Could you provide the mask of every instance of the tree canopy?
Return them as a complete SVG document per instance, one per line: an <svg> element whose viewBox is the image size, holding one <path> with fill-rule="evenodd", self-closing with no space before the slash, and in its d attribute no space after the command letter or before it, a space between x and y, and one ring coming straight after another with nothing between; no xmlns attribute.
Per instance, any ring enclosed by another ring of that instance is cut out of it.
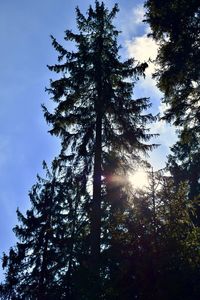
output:
<svg viewBox="0 0 200 300"><path fill-rule="evenodd" d="M168 175L165 170L154 171L146 161L144 156L157 145L151 143L152 135L148 127L157 119L149 112L151 104L148 97L134 98L134 88L140 77L145 77L146 63L139 64L134 58L122 61L119 54L118 36L119 32L114 25L113 21L118 11L117 4L109 11L103 2L95 1L94 7L90 6L85 16L76 8L77 33L66 29L64 40L73 43L73 50L69 51L66 45L62 46L52 35L52 44L58 54L58 63L47 68L58 75L47 89L55 106L51 111L43 105L44 115L49 125L51 134L59 137L61 141L60 152L49 167L43 163L46 174L44 178L39 175L29 194L31 205L29 210L24 214L17 210L19 224L15 226L14 231L18 240L8 253L3 254L3 267L5 271L5 280L0 286L0 298L7 300L49 300L53 299L84 300L164 300L172 299L189 300L198 299L200 292L199 284L200 268L199 192L199 127L198 111L199 91L198 87L199 15L199 3L194 0L190 4L185 1L167 1L148 0L146 17L152 28L152 36L160 45L157 61L158 67L155 77L164 96L163 101L169 105L164 118L179 127L179 140L173 147L167 163ZM129 172L136 170L137 166L144 166L149 182L141 189L133 188L128 179Z"/></svg>

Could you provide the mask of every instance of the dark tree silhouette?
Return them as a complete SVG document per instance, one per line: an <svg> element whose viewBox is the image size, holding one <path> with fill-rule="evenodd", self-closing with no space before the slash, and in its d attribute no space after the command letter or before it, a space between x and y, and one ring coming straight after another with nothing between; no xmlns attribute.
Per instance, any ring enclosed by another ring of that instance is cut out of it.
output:
<svg viewBox="0 0 200 300"><path fill-rule="evenodd" d="M38 177L38 181L30 193L31 205L25 216L18 211L19 224L14 230L20 242L11 250L9 255L4 255L3 264L7 271L5 284L1 286L2 295L12 297L38 299L98 299L106 293L101 288L107 284L105 278L114 279L116 266L120 260L120 255L126 231L123 223L127 218L128 197L125 187L127 183L124 179L129 170L142 161L140 155L145 153L155 145L146 144L152 136L146 126L155 119L152 115L143 113L150 106L148 98L133 99L133 89L136 82L144 73L147 63L138 64L133 58L121 63L117 42L118 32L112 22L118 10L117 4L110 12L103 4L96 1L94 10L91 6L85 16L76 8L77 18L78 34L67 30L65 34L65 40L75 42L75 50L69 52L52 37L52 44L59 54L57 64L48 68L61 75L60 79L52 80L48 90L57 106L52 114L43 105L46 121L52 125L51 133L60 137L62 142L60 156L53 163L51 173L45 165L47 173L47 180ZM111 256L106 258L107 249ZM105 265L105 260L109 261L109 266ZM118 258L114 253L119 250ZM116 178L120 179L118 183L114 182ZM117 285L113 290L116 295Z"/></svg>
<svg viewBox="0 0 200 300"><path fill-rule="evenodd" d="M4 284L1 288L1 296L7 299L64 299L63 297L70 299L72 292L72 273L75 272L77 262L80 261L80 254L84 256L84 249L82 245L86 246L87 233L85 231L85 224L87 217L84 209L84 216L81 198L81 194L77 179L72 176L70 167L61 168L58 161L54 160L51 172L44 162L44 167L46 171L46 180L38 176L38 181L33 187L30 193L31 207L25 215L17 211L18 218L20 224L15 227L14 231L19 241L14 249L11 249L9 255L4 254L3 259L3 267L6 268L6 279ZM85 192L85 200L87 196Z"/></svg>
<svg viewBox="0 0 200 300"><path fill-rule="evenodd" d="M199 163L200 159L199 144L200 132L199 128L200 122L200 88L199 90L200 74L199 70L200 62L200 42L199 38L200 32L200 4L198 0L194 0L189 2L184 0L178 1L171 0L167 1L148 0L146 2L147 14L146 12L147 21L150 25L152 30L152 36L160 45L156 61L158 65L157 71L154 75L158 81L158 86L164 94L163 101L168 105L163 118L178 127L178 141L172 148L172 153L169 157L168 162L168 168L173 175L178 189L180 181L189 181L190 198L193 199L199 196L200 188L200 180ZM198 212L198 222L200 222L200 212Z"/></svg>
<svg viewBox="0 0 200 300"><path fill-rule="evenodd" d="M171 0L167 1L161 0L148 0L145 5L147 9L146 18L152 29L152 36L160 45L158 55L156 60L159 66L155 75L158 80L158 86L164 94L163 102L169 105L165 113L165 119L169 121L174 121L175 125L188 126L188 124L194 128L199 126L199 100L200 98L199 85L200 73L199 75L200 58L199 38L200 32L200 4L198 0L193 0L189 2L185 0Z"/></svg>
<svg viewBox="0 0 200 300"><path fill-rule="evenodd" d="M139 76L143 76L147 63L137 64L132 58L122 63L118 53L117 37L119 33L111 23L118 10L117 4L110 12L96 0L94 9L90 7L86 17L77 9L77 22L79 33L66 32L65 39L75 41L76 51L69 52L52 37L53 45L59 54L59 64L49 67L49 69L62 75L60 79L52 81L48 90L57 104L55 111L50 114L44 106L46 120L53 126L50 132L61 137L62 142L61 159L70 160L74 167L74 171L82 175L83 184L93 180L93 198L91 204L91 213L90 217L91 229L90 237L91 255L90 261L94 282L98 281L101 241L102 194L103 163L109 153L117 157L128 171L130 167L130 161L139 163L141 153L145 153L154 146L146 144L152 135L147 132L146 124L153 121L154 117L150 114L145 115L143 111L150 106L147 98L133 100L132 96L134 84L138 80Z"/></svg>

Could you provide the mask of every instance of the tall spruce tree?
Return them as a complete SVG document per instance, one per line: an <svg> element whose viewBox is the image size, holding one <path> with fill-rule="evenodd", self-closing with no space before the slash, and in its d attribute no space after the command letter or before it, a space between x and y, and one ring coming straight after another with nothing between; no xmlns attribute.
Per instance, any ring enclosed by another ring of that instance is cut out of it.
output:
<svg viewBox="0 0 200 300"><path fill-rule="evenodd" d="M84 256L87 236L86 223L87 216L82 206L87 204L81 202L81 189L78 183L78 179L71 175L71 167L61 167L58 161L54 160L51 172L44 162L44 167L46 171L46 178L44 179L38 176L38 181L33 187L30 193L31 207L24 216L18 209L17 214L20 223L13 229L19 241L15 247L11 249L8 255L4 254L3 259L3 267L6 271L5 282L1 285L0 294L3 299L72 299L73 289L76 284L73 276L76 271L78 265L82 261L81 256ZM86 194L84 196L86 200Z"/></svg>
<svg viewBox="0 0 200 300"><path fill-rule="evenodd" d="M150 177L150 183L145 191L132 191L132 208L129 208L128 222L126 224L129 233L126 237L126 254L128 265L122 269L120 273L125 272L125 291L128 291L130 299L136 298L141 300L180 299L188 300L197 299L200 291L198 282L199 278L200 263L199 256L199 238L200 232L199 227L195 226L193 219L196 210L194 205L188 201L188 188L187 184L180 184L178 191L174 183L172 176L167 176L160 172L151 172ZM122 295L119 299L123 299Z"/></svg>
<svg viewBox="0 0 200 300"><path fill-rule="evenodd" d="M175 177L175 183L179 184L181 180L187 180L189 183L190 195L191 199L198 196L200 191L200 178L199 167L200 153L199 148L200 126L200 88L199 84L200 80L200 74L199 70L200 64L200 4L198 0L193 0L189 2L185 0L168 0L170 1L147 0L146 5L147 11L146 15L147 21L150 25L152 30L151 36L159 43L159 49L157 59L157 70L154 75L158 81L158 86L164 94L163 102L168 105L163 118L177 126L179 131L178 141L172 148L172 153L169 157L168 166L170 171Z"/></svg>
<svg viewBox="0 0 200 300"><path fill-rule="evenodd" d="M155 119L151 114L144 114L144 110L150 106L148 99L144 98L133 100L133 88L139 76L143 76L147 63L139 64L132 59L122 62L120 61L119 50L117 43L118 32L112 22L118 10L117 4L110 12L103 4L96 1L94 10L91 6L85 16L76 8L78 33L73 33L67 29L65 33L65 40L75 42L75 48L74 52L69 52L52 37L53 45L59 54L58 59L60 63L49 67L50 70L62 75L60 79L52 81L48 90L57 106L52 114L44 107L46 121L52 125L51 133L61 137L62 143L61 158L73 164L74 172L78 172L82 178L83 185L90 182L92 176L93 188L90 219L91 226L90 233L90 263L95 283L99 274L101 239L102 199L102 180L104 165L107 155L116 156L127 172L131 164L140 161L140 153L145 153L153 147L145 143L151 138L146 125Z"/></svg>
<svg viewBox="0 0 200 300"><path fill-rule="evenodd" d="M194 203L190 202L188 196L189 189L186 183L179 184L178 191L172 177L163 176L161 179L161 186L156 195L158 204L157 211L157 215L160 221L160 234L158 237L159 244L158 261L158 274L157 278L158 284L158 299L182 299L189 300L198 298L200 293L198 281L200 268L199 251L199 237L200 231L199 227L195 225L193 221L196 213L196 208Z"/></svg>
<svg viewBox="0 0 200 300"><path fill-rule="evenodd" d="M67 30L65 34L65 40L75 42L75 50L70 52L62 46L52 36L52 44L58 52L58 64L48 68L61 75L60 79L52 80L48 90L56 104L55 110L51 113L43 106L46 119L52 126L51 133L60 137L62 142L59 159L54 162L52 172L47 171L47 180L38 178L39 182L34 187L30 194L32 206L25 216L18 212L19 221L22 225L16 226L15 231L20 241L8 256L4 255L4 266L6 270L6 281L2 288L2 295L6 295L6 286L9 286L9 295L14 295L18 299L101 299L108 299L111 280L120 274L120 269L118 265L126 247L121 251L127 231L126 224L128 216L128 197L125 178L128 171L141 162L141 154L145 154L155 145L147 144L152 135L147 127L155 118L150 114L143 112L150 107L149 98L133 99L133 89L139 77L144 75L147 63L139 64L133 58L121 63L117 42L118 32L112 22L118 10L117 4L110 12L103 4L96 1L95 8L89 7L86 17L76 8L78 33ZM115 295L122 296L123 292L119 292L116 279L116 284L109 298L114 299ZM124 267L127 263L126 256L120 266ZM107 295L104 289L109 280ZM128 291L124 299L131 299ZM119 255L112 255L119 250Z"/></svg>
<svg viewBox="0 0 200 300"><path fill-rule="evenodd" d="M158 68L155 76L158 80L158 86L164 94L163 102L169 105L165 113L165 118L169 121L174 121L175 125L189 125L193 127L199 126L199 106L200 94L199 85L200 75L199 71L200 61L200 43L199 39L200 31L200 4L198 0L193 0L189 2L185 0L171 0L167 1L161 0L147 0L145 5L147 9L146 18L151 27L152 31L151 36L158 42L160 46L157 58Z"/></svg>
<svg viewBox="0 0 200 300"><path fill-rule="evenodd" d="M189 129L180 132L179 138L175 145L171 149L171 153L168 157L167 167L173 176L177 187L181 181L187 181L189 185L189 196L191 200L200 195L200 181L199 183L200 175L199 165L200 161L200 153L199 132Z"/></svg>
<svg viewBox="0 0 200 300"><path fill-rule="evenodd" d="M56 226L55 221L57 217L56 213L59 208L61 197L60 193L58 190L58 182L56 176L56 168L52 175L44 163L48 179L46 180L38 176L38 181L32 188L29 194L32 206L24 216L18 209L17 212L18 219L20 224L15 227L14 231L19 240L14 250L12 248L8 256L4 254L3 261L3 267L7 269L5 282L2 289L2 295L4 295L6 299L45 299L49 295L49 299L53 299L54 290L55 286L56 274L52 271L54 267L54 262L51 258L58 253L55 249L56 245L56 235L58 235L58 229L52 228ZM12 279L16 277L16 281Z"/></svg>

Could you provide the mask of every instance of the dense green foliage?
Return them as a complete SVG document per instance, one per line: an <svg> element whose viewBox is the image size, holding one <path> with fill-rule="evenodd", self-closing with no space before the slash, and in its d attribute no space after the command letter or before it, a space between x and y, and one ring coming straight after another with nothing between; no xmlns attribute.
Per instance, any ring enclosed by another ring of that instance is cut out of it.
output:
<svg viewBox="0 0 200 300"><path fill-rule="evenodd" d="M171 148L172 154L168 158L168 162L167 166L173 176L177 186L179 185L181 181L188 181L189 185L190 193L191 200L200 194L200 185L199 181L200 175L200 171L199 167L200 163L200 158L199 137L198 133L192 130L187 130L180 133L178 142Z"/></svg>
<svg viewBox="0 0 200 300"><path fill-rule="evenodd" d="M175 125L182 125L186 126L192 122L192 127L198 126L199 122L199 102L200 98L199 85L200 75L199 71L200 63L199 34L200 36L200 4L198 0L191 0L190 2L186 0L171 0L167 1L163 0L147 0L146 5L147 11L146 15L147 21L151 26L153 38L160 44L157 60L159 66L155 75L158 80L158 86L164 94L163 101L170 106L165 113L165 118L170 121L174 121Z"/></svg>
<svg viewBox="0 0 200 300"><path fill-rule="evenodd" d="M159 45L158 55L156 61L158 67L154 76L157 80L158 86L163 93L163 101L166 105L163 119L167 120L177 126L178 136L178 140L175 145L171 148L171 153L168 158L167 167L173 177L175 190L178 192L183 182L188 182L188 187L187 195L189 199L187 205L193 206L196 210L196 217L190 212L190 217L197 226L195 230L199 231L200 217L199 203L200 187L200 173L199 168L200 156L199 147L200 129L199 106L200 102L199 84L200 74L199 70L200 60L200 42L199 38L200 34L200 3L196 0L188 2L184 0L168 1L147 0L145 5L147 9L146 16L146 20L149 24L152 30L151 35ZM196 268L193 269L192 262L197 260L191 258L190 266L188 270L186 266L182 266L184 274L185 286L183 281L175 286L178 291L178 286L182 289L183 295L175 296L175 292L169 297L179 299L197 299L200 294L197 281L199 269L199 262L197 262ZM181 267L181 261L177 259L177 268ZM181 234L180 228L176 225L177 232ZM192 233L189 240L192 241L191 236L196 239ZM183 211L183 203L179 209ZM196 285L196 292L192 287ZM188 292L184 288L184 286L188 288ZM190 254L186 251L188 258Z"/></svg>
<svg viewBox="0 0 200 300"><path fill-rule="evenodd" d="M148 99L144 98L132 100L133 87L139 76L143 76L147 64L136 64L133 58L121 63L118 52L117 37L119 32L115 28L112 21L118 10L117 4L110 13L104 6L97 1L95 9L89 8L87 17L83 16L77 7L77 22L79 33L74 34L70 31L66 31L65 40L75 42L75 52L68 52L53 38L53 45L59 54L59 64L49 67L49 69L62 75L61 79L52 81L48 90L57 106L53 113L49 113L44 106L46 120L53 126L51 133L60 136L62 141L62 146L60 158L73 165L73 172L81 174L82 178L82 184L86 186L89 182L93 181L93 199L91 199L90 231L90 245L91 257L88 264L93 282L99 282L100 253L101 245L101 220L104 213L101 206L103 205L102 194L104 187L101 176L104 176L106 186L106 173L105 166L116 159L117 167L112 168L110 176L114 175L123 169L127 172L130 167L140 160L140 155L153 147L147 143L151 136L145 126L154 120L151 114L144 114L144 110L150 107ZM93 295L98 292L92 291Z"/></svg>
<svg viewBox="0 0 200 300"><path fill-rule="evenodd" d="M199 158L199 130L191 131L197 125L196 118L198 114L197 106L192 112L185 110L185 103L195 104L194 90L198 82L197 77L192 77L195 72L195 58L188 54L196 47L197 40L188 46L187 52L184 38L193 31L197 32L200 28L197 20L199 16L197 1L193 1L190 8L185 1L185 11L178 1L155 1L147 0L147 16L153 31L152 35L160 44L160 50L157 61L161 68L157 72L158 85L164 93L164 101L170 105L165 117L168 120L175 120L175 125L183 125L179 140L172 149L172 153L168 161L168 169L171 175L166 176L165 172L146 169L150 183L143 190L133 189L128 180L128 173L139 165L148 167L142 156L155 146L148 143L152 136L148 131L147 126L156 119L149 113L144 112L151 106L147 98L133 99L133 89L139 77L144 75L147 63L137 64L133 58L121 63L117 41L118 33L113 24L113 19L118 11L117 5L110 11L95 0L95 8L89 7L86 17L76 8L78 32L65 31L65 40L74 42L74 51L68 51L52 36L52 43L58 54L58 64L48 68L57 73L59 78L50 82L49 92L56 108L51 112L43 105L45 118L51 126L50 133L61 138L61 152L54 160L50 170L44 162L45 178L37 177L37 182L29 193L31 208L24 214L17 210L19 224L13 229L19 241L8 253L3 255L3 267L5 271L5 281L0 286L0 299L15 300L32 299L43 300L60 299L75 300L170 300L195 300L199 298L200 292L198 281L200 274L200 229L197 219L198 214L199 174L198 164ZM176 32L175 25L178 21L171 17L177 15L190 22L183 32L182 18ZM190 121L193 112L195 116L195 123ZM191 79L191 85L187 86L186 79ZM179 61L180 57L185 64L180 66Z"/></svg>
<svg viewBox="0 0 200 300"><path fill-rule="evenodd" d="M175 179L175 182L178 186L181 181L186 180L189 182L190 196L192 198L199 196L200 186L200 173L199 168L200 154L199 150L200 128L200 88L199 90L200 74L199 70L200 64L200 4L198 0L189 1L181 0L160 1L154 0L146 1L147 14L146 12L147 21L150 25L152 30L152 36L160 45L156 61L157 65L157 72L154 74L158 81L158 86L164 94L163 101L167 106L164 117L167 121L172 122L176 125L179 132L178 141L173 147L168 162L168 167Z"/></svg>
<svg viewBox="0 0 200 300"><path fill-rule="evenodd" d="M78 186L75 179L71 175L71 171L69 167L63 171L57 164L54 160L51 173L44 162L44 167L46 171L46 179L39 177L36 183L29 194L32 206L27 212L25 216L17 210L17 213L20 224L15 227L14 231L19 240L15 248L10 250L10 254L3 257L3 266L7 267L6 278L6 283L3 289L5 295L5 299L56 299L60 299L62 295L67 295L70 291L71 286L70 283L75 257L84 252L82 246L85 236L84 227L86 216L82 216L82 205L79 192L77 197Z"/></svg>

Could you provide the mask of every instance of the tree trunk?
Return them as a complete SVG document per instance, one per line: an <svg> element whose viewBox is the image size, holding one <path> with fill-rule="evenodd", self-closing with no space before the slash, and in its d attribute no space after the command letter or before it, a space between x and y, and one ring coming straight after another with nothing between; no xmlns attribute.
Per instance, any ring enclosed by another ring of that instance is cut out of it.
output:
<svg viewBox="0 0 200 300"><path fill-rule="evenodd" d="M100 256L101 234L101 186L102 164L102 118L104 102L103 81L102 59L103 43L103 39L102 35L104 26L102 17L101 19L100 34L97 40L96 56L94 61L95 75L96 86L97 96L95 103L96 119L96 124L95 131L96 129L95 144L94 164L93 183L93 196L91 216L91 266L90 273L92 277L93 287L92 291L93 295L93 299L99 300L100 294Z"/></svg>
<svg viewBox="0 0 200 300"><path fill-rule="evenodd" d="M45 294L46 290L45 281L47 269L47 264L46 259L48 243L48 238L46 234L45 239L45 243L43 253L41 270L40 275L39 281L38 294L38 300L45 300L46 298Z"/></svg>
<svg viewBox="0 0 200 300"><path fill-rule="evenodd" d="M39 290L38 299L39 300L43 300L47 299L46 293L47 291L47 287L46 282L47 274L48 270L47 265L48 264L47 259L48 246L50 238L51 224L52 212L51 212L53 201L54 190L55 184L55 179L53 178L51 185L51 190L50 195L46 194L46 203L48 210L47 208L46 215L46 221L44 241L44 245L42 259L41 271L40 274L38 292Z"/></svg>
<svg viewBox="0 0 200 300"><path fill-rule="evenodd" d="M96 129L95 152L94 163L93 186L93 199L91 217L91 255L92 265L95 266L96 271L98 272L99 266L100 246L101 224L101 174L101 170L102 136L102 118L100 112L97 114L96 125Z"/></svg>
<svg viewBox="0 0 200 300"><path fill-rule="evenodd" d="M101 185L102 163L102 108L103 102L102 79L101 60L102 44L102 40L100 37L99 44L99 48L96 64L96 79L97 97L95 105L96 115L96 126L95 131L96 129L95 146L94 162L93 185L93 196L91 216L91 256L90 273L92 277L92 281L94 282L93 287L93 299L99 299L100 281L100 247L101 241L100 243L101 237Z"/></svg>

